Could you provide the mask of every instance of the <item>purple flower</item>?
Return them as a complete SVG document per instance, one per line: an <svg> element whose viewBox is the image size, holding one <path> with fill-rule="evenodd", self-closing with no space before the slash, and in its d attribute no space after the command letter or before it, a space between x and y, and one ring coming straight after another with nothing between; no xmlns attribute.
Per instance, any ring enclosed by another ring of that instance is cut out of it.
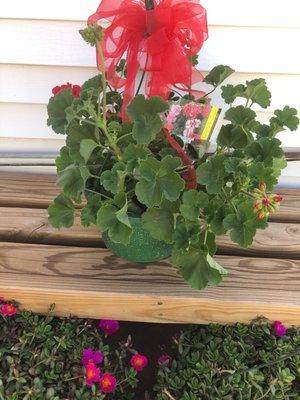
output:
<svg viewBox="0 0 300 400"><path fill-rule="evenodd" d="M91 363L96 364L94 365L101 364L103 361L104 357L102 353L103 352L97 351L94 352L91 348L87 348L85 349L84 349L81 361L82 365L86 366Z"/></svg>
<svg viewBox="0 0 300 400"><path fill-rule="evenodd" d="M114 320L106 320L102 319L99 323L99 327L106 335L110 335L113 334L119 330L119 322Z"/></svg>
<svg viewBox="0 0 300 400"><path fill-rule="evenodd" d="M161 366L171 364L169 363L173 360L172 359L169 355L165 354L162 354L158 359L158 364Z"/></svg>
<svg viewBox="0 0 300 400"><path fill-rule="evenodd" d="M287 331L287 328L282 324L283 323L279 321L275 321L274 324L274 330L275 334L277 337L281 337L285 335Z"/></svg>

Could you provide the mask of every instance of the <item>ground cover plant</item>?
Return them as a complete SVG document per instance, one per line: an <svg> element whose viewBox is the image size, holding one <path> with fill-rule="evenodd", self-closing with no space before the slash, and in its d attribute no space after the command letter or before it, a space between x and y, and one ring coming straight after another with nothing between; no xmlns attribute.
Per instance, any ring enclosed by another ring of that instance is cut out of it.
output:
<svg viewBox="0 0 300 400"><path fill-rule="evenodd" d="M157 400L258 400L262 399L279 400L300 399L300 331L296 329L290 329L286 332L284 327L278 320L272 328L262 320L254 323L250 326L239 324L232 326L209 325L205 326L191 326L180 335L174 344L175 354L173 361L161 366L158 375L158 381L155 388Z"/></svg>
<svg viewBox="0 0 300 400"><path fill-rule="evenodd" d="M58 318L51 315L43 316L35 315L29 312L20 312L13 303L2 300L0 306L0 400L68 400L103 399L166 400L229 400L233 399L250 400L268 399L273 400L299 399L300 377L300 330L293 328L287 329L279 320L272 325L261 319L248 326L240 324L232 326L209 325L205 326L181 326L149 324L120 323L116 321L104 320L97 321L74 318ZM133 349L135 343L144 355ZM134 336L139 337L136 344Z"/></svg>

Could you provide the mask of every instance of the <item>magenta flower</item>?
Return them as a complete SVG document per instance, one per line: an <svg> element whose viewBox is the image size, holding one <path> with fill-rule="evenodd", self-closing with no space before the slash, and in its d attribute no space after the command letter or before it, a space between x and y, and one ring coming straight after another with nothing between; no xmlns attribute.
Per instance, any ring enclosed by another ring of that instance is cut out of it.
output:
<svg viewBox="0 0 300 400"><path fill-rule="evenodd" d="M115 377L112 375L108 373L106 373L102 375L99 381L100 387L103 393L112 393L115 389L117 385L117 381Z"/></svg>
<svg viewBox="0 0 300 400"><path fill-rule="evenodd" d="M85 382L87 386L92 386L94 382L95 383L98 382L100 378L100 369L95 366L96 365L92 363L88 363L90 364L86 365L86 369L85 374L86 372L86 377Z"/></svg>
<svg viewBox="0 0 300 400"><path fill-rule="evenodd" d="M95 351L95 353L91 348L87 348L83 350L83 353L81 361L82 365L86 366L91 363L96 364L94 365L101 364L103 361L104 357L103 353L99 351Z"/></svg>
<svg viewBox="0 0 300 400"><path fill-rule="evenodd" d="M143 370L148 364L148 358L145 356L140 354L136 354L131 357L131 365L135 370L139 372Z"/></svg>
<svg viewBox="0 0 300 400"><path fill-rule="evenodd" d="M171 363L172 359L169 355L165 354L162 354L158 359L158 363L160 366L167 365Z"/></svg>
<svg viewBox="0 0 300 400"><path fill-rule="evenodd" d="M4 315L5 316L12 316L16 314L17 312L17 308L15 306L8 304L3 304L0 308L0 313Z"/></svg>
<svg viewBox="0 0 300 400"><path fill-rule="evenodd" d="M274 330L275 334L277 337L281 337L285 335L287 331L287 328L282 324L283 323L279 321L275 321L274 324Z"/></svg>
<svg viewBox="0 0 300 400"><path fill-rule="evenodd" d="M119 322L114 320L106 320L102 319L99 323L99 327L106 335L110 335L113 334L119 330Z"/></svg>

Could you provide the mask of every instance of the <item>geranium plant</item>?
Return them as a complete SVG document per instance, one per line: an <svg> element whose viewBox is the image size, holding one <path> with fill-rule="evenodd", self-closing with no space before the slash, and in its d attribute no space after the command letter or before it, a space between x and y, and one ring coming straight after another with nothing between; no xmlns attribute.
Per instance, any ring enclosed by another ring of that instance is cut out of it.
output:
<svg viewBox="0 0 300 400"><path fill-rule="evenodd" d="M204 139L205 122L212 109L210 97L201 90L194 91L192 87L170 90L165 97L140 95L141 83L127 107L128 95L112 88L107 79L112 67L106 72L105 31L92 19L91 23L81 34L87 42L97 47L97 57L100 74L86 81L78 91L78 86L69 84L56 88L48 106L48 123L56 133L66 135L66 143L56 160L58 176L57 185L63 190L49 208L49 221L56 228L73 226L75 212L80 212L82 226L97 225L109 243L115 243L125 247L132 246L135 228L132 217L138 218L144 230L155 240L165 244L172 253L172 262L191 287L199 289L218 284L227 272L213 259L217 249L216 236L228 233L233 241L243 247L251 245L257 229L266 229L268 216L278 208L282 198L272 192L286 163L280 140L275 136L285 129L296 130L299 122L296 110L287 106L282 110L276 110L268 124L260 124L252 105L266 108L270 105L271 95L263 79L257 79L234 86L230 84L221 87L222 97L229 106L224 116L224 123L219 132L214 153L207 152L209 142ZM216 67L204 78L203 83L212 87L210 93L220 86L234 71L228 66L221 65ZM120 78L127 82L130 65L122 58L114 66ZM186 54L190 66L195 62L196 48ZM84 201L84 208L77 207Z"/></svg>

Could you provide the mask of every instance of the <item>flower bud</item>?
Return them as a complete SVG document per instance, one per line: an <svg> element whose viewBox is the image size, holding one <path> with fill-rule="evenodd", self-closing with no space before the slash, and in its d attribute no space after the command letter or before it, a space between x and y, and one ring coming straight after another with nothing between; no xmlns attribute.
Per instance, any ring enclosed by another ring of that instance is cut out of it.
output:
<svg viewBox="0 0 300 400"><path fill-rule="evenodd" d="M260 182L259 186L259 190L263 192L265 192L267 187L265 182Z"/></svg>
<svg viewBox="0 0 300 400"><path fill-rule="evenodd" d="M263 198L262 201L263 206L268 207L271 203L269 199L267 198Z"/></svg>
<svg viewBox="0 0 300 400"><path fill-rule="evenodd" d="M277 203L281 203L283 201L283 197L279 195L275 195L273 198L273 200Z"/></svg>
<svg viewBox="0 0 300 400"><path fill-rule="evenodd" d="M254 204L254 208L258 210L258 209L262 208L262 203L260 201L256 201Z"/></svg>
<svg viewBox="0 0 300 400"><path fill-rule="evenodd" d="M79 32L83 39L92 46L94 46L102 40L103 36L104 30L102 27L97 24L90 24L92 25L88 25L85 29L79 30Z"/></svg>
<svg viewBox="0 0 300 400"><path fill-rule="evenodd" d="M259 220L263 220L266 216L265 212L261 211L257 214L257 219Z"/></svg>

